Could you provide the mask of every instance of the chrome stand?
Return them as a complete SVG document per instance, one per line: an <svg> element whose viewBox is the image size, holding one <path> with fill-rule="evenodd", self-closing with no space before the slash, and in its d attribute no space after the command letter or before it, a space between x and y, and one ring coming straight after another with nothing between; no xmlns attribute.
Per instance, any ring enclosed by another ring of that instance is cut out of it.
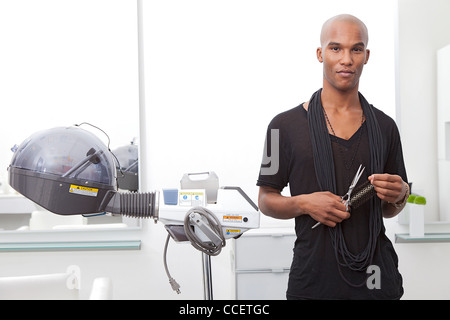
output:
<svg viewBox="0 0 450 320"><path fill-rule="evenodd" d="M213 300L212 280L211 265L211 256L206 254L202 252L203 273L204 294L204 299L207 300Z"/></svg>

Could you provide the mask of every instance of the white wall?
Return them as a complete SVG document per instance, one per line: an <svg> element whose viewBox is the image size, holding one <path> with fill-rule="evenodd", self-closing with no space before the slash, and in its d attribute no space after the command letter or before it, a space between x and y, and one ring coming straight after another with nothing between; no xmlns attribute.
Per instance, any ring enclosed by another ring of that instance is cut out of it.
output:
<svg viewBox="0 0 450 320"><path fill-rule="evenodd" d="M450 23L448 16L450 9L450 2L446 0L398 0L397 77L398 102L397 107L398 120L401 130L404 154L409 180L413 182L413 190L426 196L427 200L426 211L426 220L430 223L425 226L425 232L449 233L450 224L435 222L439 219L437 165L438 154L437 145L437 58L437 50L450 43ZM450 299L450 281L447 276L450 261L449 256L450 244L446 243L397 243L395 247L399 257L399 268L404 277L405 299ZM386 221L389 236L393 240L395 232L408 234L408 228L397 224L394 218Z"/></svg>
<svg viewBox="0 0 450 320"><path fill-rule="evenodd" d="M401 129L404 154L409 180L413 182L413 189L427 197L426 216L427 221L439 220L437 165L437 89L437 50L450 43L450 21L447 16L450 11L450 2L445 0L398 0L398 7L398 94L399 104L398 102L399 124Z"/></svg>

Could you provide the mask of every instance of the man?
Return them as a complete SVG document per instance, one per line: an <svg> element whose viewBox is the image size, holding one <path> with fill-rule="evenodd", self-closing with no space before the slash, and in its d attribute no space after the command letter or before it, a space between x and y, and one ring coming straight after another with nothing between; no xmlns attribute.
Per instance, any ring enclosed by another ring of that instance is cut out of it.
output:
<svg viewBox="0 0 450 320"><path fill-rule="evenodd" d="M265 166L263 162L257 184L260 188L259 195L259 207L263 213L274 218L285 219L295 218L296 239L287 292L287 299L398 299L403 295L402 278L397 268L398 259L391 242L386 238L382 217L388 218L397 215L405 205L409 192L398 130L392 119L368 103L358 90L360 77L364 66L369 60L370 52L367 48L368 32L363 22L351 15L340 15L330 19L323 25L320 39L321 47L317 49L317 59L323 66L323 88L315 93L309 101L276 116L268 127L266 146L279 149L270 153L278 155L276 172L264 170ZM346 193L360 164L365 168L357 186L367 181L373 185L376 195L350 213L340 197ZM289 184L291 197L283 196L280 192ZM278 135L270 135L275 131ZM312 228L319 222L319 226ZM275 136L278 140L272 141Z"/></svg>

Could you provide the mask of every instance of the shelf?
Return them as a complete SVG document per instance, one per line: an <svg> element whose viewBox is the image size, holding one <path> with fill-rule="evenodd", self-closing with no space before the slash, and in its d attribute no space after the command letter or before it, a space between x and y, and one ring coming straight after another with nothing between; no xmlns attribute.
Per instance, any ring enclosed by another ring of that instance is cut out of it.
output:
<svg viewBox="0 0 450 320"><path fill-rule="evenodd" d="M411 236L408 234L395 234L395 242L398 243L435 243L439 242L441 243L446 242L450 242L450 233L427 233L422 237Z"/></svg>
<svg viewBox="0 0 450 320"><path fill-rule="evenodd" d="M0 214L8 214L27 213L29 214L37 209L37 206L30 200L21 195L9 194L0 194Z"/></svg>
<svg viewBox="0 0 450 320"><path fill-rule="evenodd" d="M0 243L0 252L18 252L41 251L79 251L102 250L140 250L141 244L141 240L135 241L97 241L75 242L27 242L5 243Z"/></svg>

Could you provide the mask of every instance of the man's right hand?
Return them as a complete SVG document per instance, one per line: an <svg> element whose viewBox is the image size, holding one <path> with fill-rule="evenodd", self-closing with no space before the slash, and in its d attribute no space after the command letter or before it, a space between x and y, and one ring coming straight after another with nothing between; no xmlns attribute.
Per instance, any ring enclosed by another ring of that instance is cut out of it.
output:
<svg viewBox="0 0 450 320"><path fill-rule="evenodd" d="M301 202L302 203L301 207L304 214L308 214L315 220L321 223L330 227L335 227L337 223L339 223L346 219L350 218L350 214L347 210L347 208L343 202L341 197L331 193L332 192L317 192L309 194L297 196L303 198Z"/></svg>
<svg viewBox="0 0 450 320"><path fill-rule="evenodd" d="M335 195L330 192L318 192L289 197L283 196L279 190L265 186L261 186L259 193L258 204L261 211L266 215L279 219L287 219L294 218L300 215L306 214L310 215L313 219L327 226L334 227L338 223L350 217L350 214L342 201L340 196Z"/></svg>

